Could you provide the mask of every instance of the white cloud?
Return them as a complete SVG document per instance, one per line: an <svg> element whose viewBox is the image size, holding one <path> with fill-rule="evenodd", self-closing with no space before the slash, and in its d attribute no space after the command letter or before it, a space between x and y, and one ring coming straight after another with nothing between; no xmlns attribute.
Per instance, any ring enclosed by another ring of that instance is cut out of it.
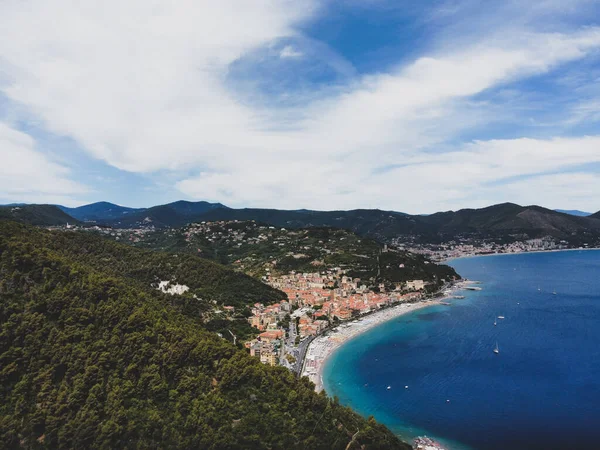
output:
<svg viewBox="0 0 600 450"><path fill-rule="evenodd" d="M588 173L579 168L584 164L600 162L600 136L577 138L566 138L546 140L524 139L484 141L468 144L453 152L427 157L416 157L410 164L380 175L382 194L400 185L386 200L388 205L397 200L408 209L417 212L430 212L449 209L457 209L466 205L477 207L508 201L524 204L541 204L545 206L559 208L561 204L573 205L573 208L596 210L600 209L600 204L593 194L600 191L586 189L598 181L598 174ZM581 185L576 184L581 178L587 181ZM575 173L556 173L567 169Z"/></svg>
<svg viewBox="0 0 600 450"><path fill-rule="evenodd" d="M167 170L180 174L176 188L194 198L222 201L233 206L309 207L318 208L382 207L426 213L459 203L488 181L560 169L561 165L583 164L597 160L588 149L573 159L570 141L490 141L461 146L447 144L457 135L470 128L493 121L492 108L472 97L516 80L549 72L557 66L586 58L600 47L600 29L594 28L543 34L529 29L493 30L468 45L445 45L387 73L364 76L342 89L324 90L321 100L310 100L291 109L272 109L242 102L229 88L225 79L232 63L257 49L298 34L297 26L318 12L318 0L303 2L268 0L183 1L169 5L158 1L49 3L38 0L8 0L0 4L0 29L4 38L0 42L0 88L13 104L26 108L32 118L41 120L49 131L75 139L89 154L123 170L149 173ZM282 49L278 57L309 57L290 45ZM380 167L406 165L380 174ZM539 149L535 155L528 150L530 144ZM521 164L521 154L529 155Z"/></svg>
<svg viewBox="0 0 600 450"><path fill-rule="evenodd" d="M61 203L72 204L74 197L82 193L86 192L86 188L70 180L68 169L51 161L35 149L35 143L31 137L0 122L0 170L0 199L6 202L20 202Z"/></svg>
<svg viewBox="0 0 600 450"><path fill-rule="evenodd" d="M280 58L299 58L303 56L303 53L295 49L293 46L287 45L280 52Z"/></svg>

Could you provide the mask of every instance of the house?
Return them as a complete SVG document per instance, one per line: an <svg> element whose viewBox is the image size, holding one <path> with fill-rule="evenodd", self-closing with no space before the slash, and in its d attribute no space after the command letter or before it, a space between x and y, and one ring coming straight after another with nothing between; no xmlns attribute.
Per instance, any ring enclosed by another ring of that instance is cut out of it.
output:
<svg viewBox="0 0 600 450"><path fill-rule="evenodd" d="M406 286L408 291L409 290L418 291L423 290L425 286L425 282L422 280L413 280L411 281L407 281Z"/></svg>
<svg viewBox="0 0 600 450"><path fill-rule="evenodd" d="M281 339L283 336L283 330L270 330L264 332L259 335L259 337L262 342L269 343L275 340Z"/></svg>

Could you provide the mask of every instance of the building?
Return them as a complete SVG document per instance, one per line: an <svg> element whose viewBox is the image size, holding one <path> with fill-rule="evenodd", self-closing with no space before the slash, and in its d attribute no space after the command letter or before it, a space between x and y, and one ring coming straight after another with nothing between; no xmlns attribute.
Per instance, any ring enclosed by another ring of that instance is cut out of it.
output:
<svg viewBox="0 0 600 450"><path fill-rule="evenodd" d="M410 281L407 281L406 285L407 289L408 290L419 291L424 289L425 287L425 282L422 280L414 280Z"/></svg>

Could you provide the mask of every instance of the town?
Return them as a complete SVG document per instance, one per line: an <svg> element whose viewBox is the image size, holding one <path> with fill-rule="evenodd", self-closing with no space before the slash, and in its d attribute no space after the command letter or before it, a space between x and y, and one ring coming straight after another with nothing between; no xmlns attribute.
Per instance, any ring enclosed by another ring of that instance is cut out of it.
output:
<svg viewBox="0 0 600 450"><path fill-rule="evenodd" d="M299 373L307 346L316 337L332 326L344 321L352 320L378 310L403 302L413 302L422 298L426 283L422 280L414 280L397 285L393 291L387 293L383 285L378 285L378 292L371 291L360 279L347 276L345 269L333 268L322 272L308 273L293 272L282 276L264 276L264 282L286 293L289 300L267 306L257 303L252 309L252 315L247 321L261 332L256 338L245 343L251 354L260 358L261 362L272 365L279 364Z"/></svg>
<svg viewBox="0 0 600 450"><path fill-rule="evenodd" d="M504 242L490 238L464 237L436 244L422 243L415 242L414 238L400 237L393 240L394 245L410 252L427 256L432 262L444 262L455 258L479 255L498 254L509 254L576 249L596 248L600 246L600 242L593 241L575 245L565 240L557 239L551 236L546 236L541 238L516 240L508 242Z"/></svg>

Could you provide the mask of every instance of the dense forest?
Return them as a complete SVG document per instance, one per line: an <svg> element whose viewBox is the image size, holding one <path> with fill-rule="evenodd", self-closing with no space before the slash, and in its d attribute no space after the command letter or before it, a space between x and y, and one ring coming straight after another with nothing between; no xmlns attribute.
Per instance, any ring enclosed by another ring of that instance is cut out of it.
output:
<svg viewBox="0 0 600 450"><path fill-rule="evenodd" d="M144 250L125 245L85 232L52 232L43 234L41 238L45 245L73 261L82 262L96 269L136 281L145 288L156 287L160 281L168 281L189 287L185 297L195 299L196 303L205 304L207 300L221 304L242 307L250 305L258 301L272 303L285 298L285 294L266 285L249 276L228 269L219 264L190 254L158 252Z"/></svg>
<svg viewBox="0 0 600 450"><path fill-rule="evenodd" d="M0 219L5 219L12 220L39 226L65 225L68 223L75 224L80 222L66 213L56 206L43 204L39 205L33 204L31 205L20 205L0 206Z"/></svg>
<svg viewBox="0 0 600 450"><path fill-rule="evenodd" d="M70 260L83 263L93 268L114 276L125 278L139 289L163 296L163 300L187 315L201 317L206 327L231 339L230 331L242 341L256 335L258 330L250 326L246 319L250 315L249 306L257 302L271 304L286 298L285 294L253 278L242 273L232 271L218 264L190 254L178 254L143 250L120 244L87 232L66 231L40 232L36 239L43 245ZM189 289L180 295L158 294L157 289L161 281L167 281L172 285L184 286ZM222 306L233 306L237 309L232 320L224 320L218 312Z"/></svg>
<svg viewBox="0 0 600 450"><path fill-rule="evenodd" d="M176 262L165 260L166 256L131 248L77 233L53 233L0 219L0 448L56 449L116 448L273 449L410 449L374 419L366 420L322 394L318 396L307 379L296 379L286 368L266 366L204 328L199 317L171 304L164 293L146 287L153 277L173 276L210 296L222 294L209 284L226 274L226 269L205 261L188 261L181 255ZM244 282L230 274L230 281ZM202 275L193 273L199 267Z"/></svg>

